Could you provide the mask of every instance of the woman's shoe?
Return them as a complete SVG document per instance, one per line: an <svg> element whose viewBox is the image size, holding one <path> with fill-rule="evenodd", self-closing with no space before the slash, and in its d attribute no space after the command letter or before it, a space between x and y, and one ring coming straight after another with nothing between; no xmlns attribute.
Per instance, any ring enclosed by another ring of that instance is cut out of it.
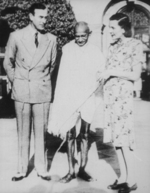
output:
<svg viewBox="0 0 150 193"><path fill-rule="evenodd" d="M135 184L131 187L130 188L127 184L127 187L123 188L123 187L119 189L119 192L117 193L130 193L131 191L135 191L137 188L137 184Z"/></svg>
<svg viewBox="0 0 150 193"><path fill-rule="evenodd" d="M117 179L114 183L114 184L108 186L108 187L106 188L111 189L117 185L118 181Z"/></svg>
<svg viewBox="0 0 150 193"><path fill-rule="evenodd" d="M68 173L67 175L60 179L60 182L63 183L67 183L71 181L71 180L76 178L75 174L74 173L72 174Z"/></svg>
<svg viewBox="0 0 150 193"><path fill-rule="evenodd" d="M125 183L127 182L118 184L117 185L118 181L117 179L114 183L115 184L110 185L107 187L108 189L117 190L121 188L126 188L127 187L127 183Z"/></svg>

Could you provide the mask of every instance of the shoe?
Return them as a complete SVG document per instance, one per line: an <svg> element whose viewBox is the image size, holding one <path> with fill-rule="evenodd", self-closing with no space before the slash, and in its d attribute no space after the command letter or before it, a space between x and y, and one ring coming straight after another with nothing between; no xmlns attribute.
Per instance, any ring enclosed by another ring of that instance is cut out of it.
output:
<svg viewBox="0 0 150 193"><path fill-rule="evenodd" d="M125 183L127 182L118 184L117 185L118 181L117 179L114 183L115 184L110 185L107 187L108 189L117 190L121 188L123 188L127 187L127 183Z"/></svg>
<svg viewBox="0 0 150 193"><path fill-rule="evenodd" d="M51 177L48 175L43 175L37 174L39 178L40 176L41 178L41 179L49 181L51 180Z"/></svg>
<svg viewBox="0 0 150 193"><path fill-rule="evenodd" d="M67 183L71 181L71 180L76 178L75 174L74 173L72 174L68 173L67 175L60 179L60 182L63 183Z"/></svg>
<svg viewBox="0 0 150 193"><path fill-rule="evenodd" d="M50 181L51 179L51 177L49 176L39 176L44 180Z"/></svg>
<svg viewBox="0 0 150 193"><path fill-rule="evenodd" d="M25 176L22 176L18 177L14 177L13 176L12 181L19 181L23 179L24 177Z"/></svg>
<svg viewBox="0 0 150 193"><path fill-rule="evenodd" d="M106 188L111 189L115 187L116 187L116 186L118 182L118 180L116 180L113 184L108 186L108 187Z"/></svg>
<svg viewBox="0 0 150 193"><path fill-rule="evenodd" d="M77 177L78 177L84 180L89 182L94 180L93 179L93 178L83 170L79 170Z"/></svg>
<svg viewBox="0 0 150 193"><path fill-rule="evenodd" d="M12 176L12 181L19 181L26 177L26 174L17 173L17 175L13 177Z"/></svg>
<svg viewBox="0 0 150 193"><path fill-rule="evenodd" d="M137 184L135 184L131 187L130 188L127 184L127 187L124 187L120 188L118 193L130 193L131 191L135 191L137 188Z"/></svg>

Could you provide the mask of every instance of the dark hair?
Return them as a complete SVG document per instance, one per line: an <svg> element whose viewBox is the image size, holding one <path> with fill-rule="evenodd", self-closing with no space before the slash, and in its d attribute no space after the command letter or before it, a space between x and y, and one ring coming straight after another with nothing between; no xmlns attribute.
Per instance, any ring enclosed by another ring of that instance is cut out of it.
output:
<svg viewBox="0 0 150 193"><path fill-rule="evenodd" d="M128 16L126 14L122 13L117 13L113 15L112 15L109 20L117 20L118 21L118 25L125 30L124 36L127 37L131 37L131 23Z"/></svg>
<svg viewBox="0 0 150 193"><path fill-rule="evenodd" d="M33 16L35 12L35 9L40 9L45 10L46 9L46 5L45 5L41 3L34 3L34 5L33 3L29 9L29 14L30 12Z"/></svg>

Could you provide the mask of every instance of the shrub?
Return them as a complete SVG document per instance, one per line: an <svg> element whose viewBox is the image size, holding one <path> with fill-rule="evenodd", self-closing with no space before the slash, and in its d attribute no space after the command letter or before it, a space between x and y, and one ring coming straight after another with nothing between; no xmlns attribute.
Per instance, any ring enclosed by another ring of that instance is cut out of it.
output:
<svg viewBox="0 0 150 193"><path fill-rule="evenodd" d="M13 30L20 29L28 25L29 21L28 14L28 9L31 5L33 3L40 2L45 4L48 5L49 11L48 20L46 26L46 30L51 33L57 36L58 46L59 49L68 42L74 38L74 26L76 22L75 16L72 9L71 5L65 0L29 0L31 1L25 0L0 0L0 13L1 17L7 20L9 25Z"/></svg>

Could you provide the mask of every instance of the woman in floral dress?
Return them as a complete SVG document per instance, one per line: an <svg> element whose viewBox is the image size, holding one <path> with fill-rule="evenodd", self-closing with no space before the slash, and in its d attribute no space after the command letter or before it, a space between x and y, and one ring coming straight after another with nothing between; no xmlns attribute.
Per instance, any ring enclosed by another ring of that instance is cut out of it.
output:
<svg viewBox="0 0 150 193"><path fill-rule="evenodd" d="M116 148L117 152L121 149L121 155L123 156L124 162L126 169L126 179L123 179L122 171L122 167L120 164L121 174L118 180L116 180L114 184L108 186L109 189L118 189L120 193L124 193L132 191L137 189L137 185L135 181L133 169L134 164L133 161L134 157L133 152L135 145L133 126L133 90L134 82L140 78L142 61L143 55L142 44L140 40L136 40L132 38L127 37L129 33L131 26L129 19L127 15L120 13L118 13L110 17L109 28L111 37L113 41L109 48L108 56L106 65L106 69L101 75L101 79L105 79L104 88L104 111L105 115L104 122L104 142L112 142Z"/></svg>

